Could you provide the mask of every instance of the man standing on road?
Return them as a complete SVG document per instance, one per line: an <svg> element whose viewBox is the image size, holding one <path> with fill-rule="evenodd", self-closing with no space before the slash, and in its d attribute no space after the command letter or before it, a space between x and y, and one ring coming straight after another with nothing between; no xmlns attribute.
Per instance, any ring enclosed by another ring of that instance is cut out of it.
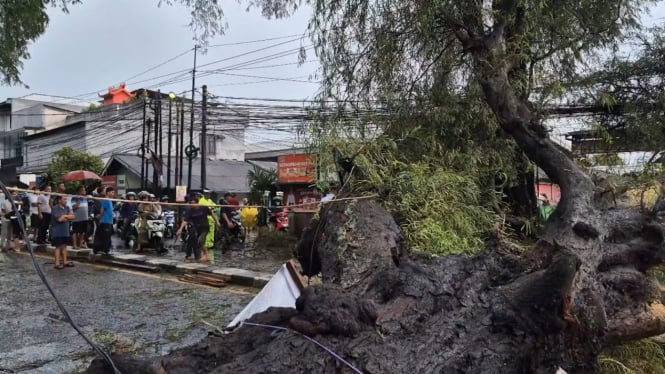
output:
<svg viewBox="0 0 665 374"><path fill-rule="evenodd" d="M37 244L41 245L46 244L47 235L51 222L52 205L50 200L51 186L48 185L44 187L43 193L39 195L38 200L38 216L40 224L37 239L36 238Z"/></svg>
<svg viewBox="0 0 665 374"><path fill-rule="evenodd" d="M210 207L210 213L207 218L209 230L205 238L205 242L202 249L203 251L203 255L201 259L202 262L212 262L211 253L215 243L215 229L214 231L215 219L211 208L215 205L213 200L211 198L212 191L208 189L204 188L203 191L203 196L199 200L197 204Z"/></svg>
<svg viewBox="0 0 665 374"><path fill-rule="evenodd" d="M54 206L52 212L53 221L51 231L52 229L52 243L55 248L55 268L59 270L65 267L74 267L73 262L67 260L67 247L70 243L71 239L70 234L70 222L74 220L75 216L67 204L67 197L58 195L54 199Z"/></svg>
<svg viewBox="0 0 665 374"><path fill-rule="evenodd" d="M211 214L210 208L207 206L200 205L201 194L196 194L190 201L192 205L186 209L182 223L176 234L179 238L186 227L189 233L189 241L187 244L187 251L185 259L186 262L192 262L190 250L193 249L194 261L204 261L201 255L201 251L204 247L207 234L211 229L208 218Z"/></svg>
<svg viewBox="0 0 665 374"><path fill-rule="evenodd" d="M86 193L85 186L80 186L78 192L78 196L72 196L71 203L72 208L75 217L72 225L73 241L72 245L74 249L85 247L85 243L88 221L88 201L86 197Z"/></svg>
<svg viewBox="0 0 665 374"><path fill-rule="evenodd" d="M108 254L110 251L111 236L113 232L113 219L114 217L113 204L110 199L115 199L115 190L112 186L111 187L106 188L106 199L101 200L100 217L100 225L97 234L100 237L95 239L96 246L93 250L94 253L101 252Z"/></svg>
<svg viewBox="0 0 665 374"><path fill-rule="evenodd" d="M31 189L32 193L28 194L29 202L30 226L32 232L33 240L37 240L40 225L38 203L39 192L37 186L33 186ZM27 237L26 240L30 240Z"/></svg>

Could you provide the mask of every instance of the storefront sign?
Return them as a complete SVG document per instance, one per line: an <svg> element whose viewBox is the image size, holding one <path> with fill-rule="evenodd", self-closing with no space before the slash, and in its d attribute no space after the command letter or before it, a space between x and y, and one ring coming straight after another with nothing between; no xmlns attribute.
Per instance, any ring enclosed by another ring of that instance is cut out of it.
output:
<svg viewBox="0 0 665 374"><path fill-rule="evenodd" d="M278 157L278 180L280 184L293 183L313 183L316 179L316 154L295 154L293 155L284 155Z"/></svg>
<svg viewBox="0 0 665 374"><path fill-rule="evenodd" d="M102 180L103 185L108 186L117 187L117 176L113 175L109 175L111 176L103 176L102 178L103 182Z"/></svg>

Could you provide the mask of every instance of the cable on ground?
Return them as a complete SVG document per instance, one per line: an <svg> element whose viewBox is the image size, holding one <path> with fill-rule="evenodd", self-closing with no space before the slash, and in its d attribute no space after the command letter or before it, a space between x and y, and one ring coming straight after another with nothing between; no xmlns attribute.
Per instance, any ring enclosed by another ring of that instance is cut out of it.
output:
<svg viewBox="0 0 665 374"><path fill-rule="evenodd" d="M334 358L341 362L349 368L355 373L359 374L363 374L363 372L341 356L332 350L316 340L310 337L295 330L283 327L263 324L247 322L244 321L240 323L241 327L246 325L247 326L259 327L276 330L285 331L291 331L320 347Z"/></svg>

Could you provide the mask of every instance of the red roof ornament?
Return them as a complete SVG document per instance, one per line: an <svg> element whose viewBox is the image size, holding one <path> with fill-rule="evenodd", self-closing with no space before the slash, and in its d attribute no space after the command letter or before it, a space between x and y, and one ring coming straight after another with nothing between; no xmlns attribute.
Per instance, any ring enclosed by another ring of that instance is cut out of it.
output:
<svg viewBox="0 0 665 374"><path fill-rule="evenodd" d="M109 87L108 93L98 96L104 99L103 106L118 104L123 104L128 102L137 95L126 90L126 82L122 82L117 88L113 87Z"/></svg>

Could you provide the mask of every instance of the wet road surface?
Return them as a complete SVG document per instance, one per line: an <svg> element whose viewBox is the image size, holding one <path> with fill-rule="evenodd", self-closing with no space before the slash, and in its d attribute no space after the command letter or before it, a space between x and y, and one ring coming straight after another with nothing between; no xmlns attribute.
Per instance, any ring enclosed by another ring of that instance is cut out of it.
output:
<svg viewBox="0 0 665 374"><path fill-rule="evenodd" d="M176 282L172 276L142 274L77 263L75 267L55 270L51 259L40 257L39 262L56 293L85 334L106 349L149 356L165 354L172 350L193 344L203 338L214 328L207 324L223 327L249 302L257 290L231 287L217 289ZM63 318L54 301L36 274L29 257L25 255L6 255L0 252L0 373L77 373L85 369L94 356L89 346Z"/></svg>

